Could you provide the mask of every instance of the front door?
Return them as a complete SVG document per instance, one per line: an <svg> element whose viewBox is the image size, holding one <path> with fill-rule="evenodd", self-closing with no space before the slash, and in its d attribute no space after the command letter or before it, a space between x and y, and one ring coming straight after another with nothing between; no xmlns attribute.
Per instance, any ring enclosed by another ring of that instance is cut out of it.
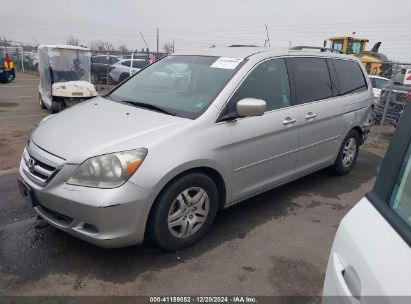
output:
<svg viewBox="0 0 411 304"><path fill-rule="evenodd" d="M229 102L227 112L235 111L237 102L244 98L256 98L266 101L267 107L265 115L257 117L245 117L226 123L231 132L233 140L231 151L233 162L232 185L234 201L250 195L281 183L294 175L297 158L297 151L299 144L299 123L298 110L291 105L290 89L287 69L284 59L271 59L259 64L247 77L240 86Z"/></svg>

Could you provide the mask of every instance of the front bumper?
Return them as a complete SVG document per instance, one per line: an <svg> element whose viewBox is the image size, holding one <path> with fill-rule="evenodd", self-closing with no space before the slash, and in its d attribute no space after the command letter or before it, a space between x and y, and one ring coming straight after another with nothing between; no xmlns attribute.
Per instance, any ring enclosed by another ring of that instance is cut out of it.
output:
<svg viewBox="0 0 411 304"><path fill-rule="evenodd" d="M138 244L143 242L146 224L152 201L149 191L129 182L117 188L111 189L103 189L75 186L66 184L66 180L76 169L77 165L65 164L47 185L41 186L34 182L27 176L24 159L20 165L19 173L22 180L32 191L35 198L39 205L34 207L36 213L52 225L74 236L101 247L112 248Z"/></svg>

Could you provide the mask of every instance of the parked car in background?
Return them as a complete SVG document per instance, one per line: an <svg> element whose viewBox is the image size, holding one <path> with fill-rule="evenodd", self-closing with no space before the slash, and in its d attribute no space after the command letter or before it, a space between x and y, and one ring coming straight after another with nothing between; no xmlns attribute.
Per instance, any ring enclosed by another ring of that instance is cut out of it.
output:
<svg viewBox="0 0 411 304"><path fill-rule="evenodd" d="M131 63L131 59L121 59L121 60L112 65L111 70L109 75L111 82L116 83L117 83L121 82L137 72L146 66L147 66L147 61L144 59L133 59L132 64Z"/></svg>
<svg viewBox="0 0 411 304"><path fill-rule="evenodd" d="M342 220L337 231L328 261L323 291L323 304L354 303L408 303L411 296L411 155L411 105L406 105L403 115L403 120L399 125L392 139L373 188L363 199L348 212Z"/></svg>
<svg viewBox="0 0 411 304"><path fill-rule="evenodd" d="M250 47L206 48L205 49L174 54L153 63L105 95L79 105L46 120L33 131L23 153L19 171L21 192L31 203L38 214L52 225L82 239L103 247L119 247L141 243L147 232L159 246L167 250L177 250L193 245L206 235L213 224L217 211L331 165L337 174L348 174L355 164L359 150L369 131L369 118L371 114L372 88L364 67L356 57L339 54Z"/></svg>
<svg viewBox="0 0 411 304"><path fill-rule="evenodd" d="M384 77L373 75L369 75L371 82L373 90L375 104L376 102L380 96L382 88L388 83L389 79Z"/></svg>
<svg viewBox="0 0 411 304"><path fill-rule="evenodd" d="M92 83L96 83L101 82L105 83L107 82L107 78L112 68L111 66L120 60L117 56L107 55L98 55L96 56L92 56L91 59L91 73Z"/></svg>

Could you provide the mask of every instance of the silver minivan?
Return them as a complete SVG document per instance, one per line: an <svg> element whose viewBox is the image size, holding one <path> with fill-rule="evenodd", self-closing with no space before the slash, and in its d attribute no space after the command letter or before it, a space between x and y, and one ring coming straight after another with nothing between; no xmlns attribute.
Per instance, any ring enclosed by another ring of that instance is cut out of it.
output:
<svg viewBox="0 0 411 304"><path fill-rule="evenodd" d="M373 96L370 81L360 62L354 57L324 52L246 47L214 48L170 55L145 68L106 95L88 101L45 119L32 133L22 156L18 181L21 192L31 203L38 214L52 225L84 240L103 247L119 247L141 243L147 234L160 246L167 250L175 250L190 246L204 237L210 228L219 210L323 168L333 166L337 174L346 174L353 168L359 149L367 134Z"/></svg>

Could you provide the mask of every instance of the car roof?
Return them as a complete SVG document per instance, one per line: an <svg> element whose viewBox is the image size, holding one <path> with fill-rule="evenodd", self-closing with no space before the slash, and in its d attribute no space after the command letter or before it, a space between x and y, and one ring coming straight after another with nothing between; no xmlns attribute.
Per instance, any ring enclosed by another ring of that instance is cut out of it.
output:
<svg viewBox="0 0 411 304"><path fill-rule="evenodd" d="M39 45L38 48L46 48L63 49L70 49L86 51L91 51L91 49L84 47L79 46L65 45Z"/></svg>
<svg viewBox="0 0 411 304"><path fill-rule="evenodd" d="M264 47L221 47L201 49L185 51L177 52L170 55L187 55L208 56L225 57L242 58L246 58L251 57L258 54L266 54L268 58L268 56L308 56L329 57L355 60L359 61L355 57L348 55L336 53L328 52L311 51L299 50L291 50L286 47L274 47L270 48Z"/></svg>

